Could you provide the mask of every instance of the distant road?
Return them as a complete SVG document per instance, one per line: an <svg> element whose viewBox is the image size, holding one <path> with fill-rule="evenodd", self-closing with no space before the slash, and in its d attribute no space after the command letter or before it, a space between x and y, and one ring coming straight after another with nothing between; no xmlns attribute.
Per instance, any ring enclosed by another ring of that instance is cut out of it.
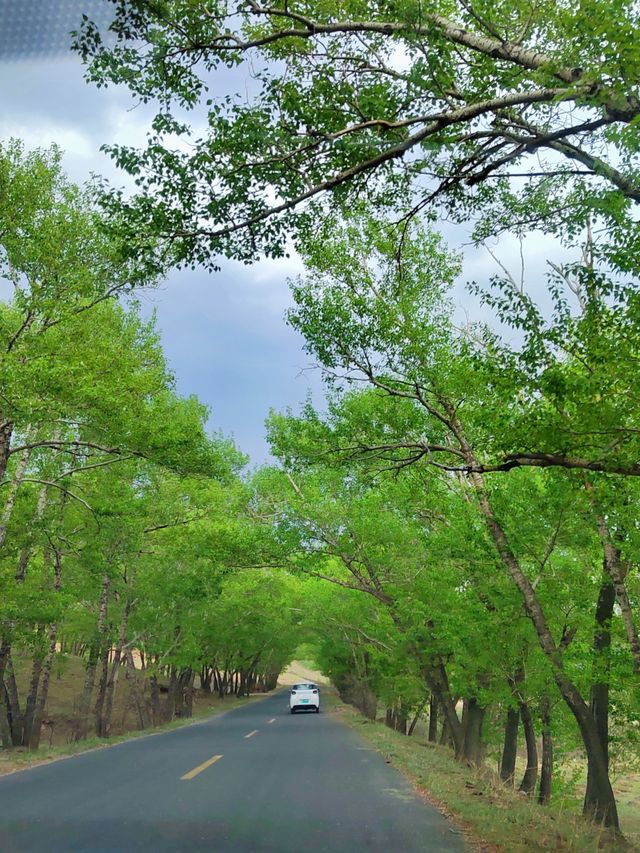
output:
<svg viewBox="0 0 640 853"><path fill-rule="evenodd" d="M419 799L401 776L351 730L328 715L308 713L289 714L285 691L199 724L135 740L0 778L0 852L7 853L108 853L190 851L213 853L354 853L415 853L429 851L464 851L461 838L438 812Z"/></svg>

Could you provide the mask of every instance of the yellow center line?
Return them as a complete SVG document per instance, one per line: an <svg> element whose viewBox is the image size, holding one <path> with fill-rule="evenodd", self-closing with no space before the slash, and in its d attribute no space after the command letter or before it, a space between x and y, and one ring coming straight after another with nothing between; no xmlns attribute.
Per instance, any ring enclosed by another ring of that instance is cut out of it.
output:
<svg viewBox="0 0 640 853"><path fill-rule="evenodd" d="M247 739L253 736L258 733L258 730L253 730L253 731L245 735L245 739Z"/></svg>
<svg viewBox="0 0 640 853"><path fill-rule="evenodd" d="M215 763L223 757L222 755L214 755L214 756L196 767L187 773L180 777L182 781L183 780L190 780L202 772Z"/></svg>
<svg viewBox="0 0 640 853"><path fill-rule="evenodd" d="M270 724L275 722L276 720L276 718L273 718L268 721L269 725Z"/></svg>

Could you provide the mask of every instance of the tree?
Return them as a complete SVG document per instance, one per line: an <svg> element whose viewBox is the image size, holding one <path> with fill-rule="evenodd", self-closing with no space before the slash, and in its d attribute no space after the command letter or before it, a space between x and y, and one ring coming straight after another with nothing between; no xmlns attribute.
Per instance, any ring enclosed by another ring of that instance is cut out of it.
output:
<svg viewBox="0 0 640 853"><path fill-rule="evenodd" d="M4 191L1 208L0 259L2 276L14 287L11 299L0 303L0 364L2 368L0 467L0 734L5 744L37 746L53 660L62 636L72 634L86 659L86 673L77 708L76 737L86 736L96 682L96 726L99 736L108 733L117 668L108 665L111 647L130 664L127 634L133 606L130 564L138 560L147 528L156 529L191 522L189 492L173 487L144 517L146 495L168 472L233 485L246 460L227 438L206 433L207 410L196 398L180 399L162 351L154 320L143 321L134 301L127 305L116 300L147 279L148 269L105 233L87 198L61 175L58 152L26 154L17 143L0 150L0 177ZM30 659L31 677L23 704L15 675L14 652ZM88 606L79 620L78 605L84 600Z"/></svg>
<svg viewBox="0 0 640 853"><path fill-rule="evenodd" d="M373 209L385 208L409 219L436 202L460 222L479 216L478 234L537 228L569 237L578 233L596 215L608 230L601 251L620 268L638 270L630 247L638 232L633 209L640 197L640 186L635 159L638 137L638 13L632 2L567 4L515 2L361 2L207 2L205 9L186 0L171 3L130 0L118 3L108 39L87 19L76 37L76 48L88 65L87 78L98 85L125 84L139 101L160 103L146 149L107 146L116 163L135 176L141 192L131 200L109 191L105 197L108 209L125 217L130 235L150 229L178 246L183 261L216 264L217 253L250 260L262 253L282 255L291 233L307 233L327 207L347 208L364 197ZM228 68L232 91L211 84L213 74L222 79ZM235 68L252 77L249 87L235 83ZM188 150L175 146L175 135L191 139ZM191 124L189 111L203 110Z"/></svg>
<svg viewBox="0 0 640 853"><path fill-rule="evenodd" d="M359 225L320 235L311 245L308 256L310 275L294 287L295 308L291 315L292 324L305 335L309 349L334 381L367 382L375 390L368 395L356 394L343 398L330 416L330 426L311 416L303 451L319 454L322 440L352 458L359 453L399 469L419 462L435 470L463 473L492 547L495 559L518 592L552 676L581 733L593 782L585 810L616 829L616 807L607 773L607 760L593 715L566 660L566 650L572 639L572 631L555 634L551 615L540 595L510 519L511 494L498 481L487 479L486 460L502 433L503 425L518 419L520 387L509 383L510 375L470 336L455 331L444 294L456 270L433 236L418 234L413 242L405 239L403 256L397 261L395 230L367 220ZM536 481L529 478L521 481L530 496L535 494Z"/></svg>

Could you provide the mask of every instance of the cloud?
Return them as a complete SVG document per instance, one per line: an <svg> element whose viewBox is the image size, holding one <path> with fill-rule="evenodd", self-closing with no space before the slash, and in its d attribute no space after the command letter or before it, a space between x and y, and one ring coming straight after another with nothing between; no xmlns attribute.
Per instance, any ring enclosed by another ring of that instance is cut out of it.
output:
<svg viewBox="0 0 640 853"><path fill-rule="evenodd" d="M0 28L0 59L19 60L26 58L48 58L68 54L72 43L71 31L78 29L84 13L91 18L102 30L106 29L113 18L114 6L102 0L2 0L2 28Z"/></svg>

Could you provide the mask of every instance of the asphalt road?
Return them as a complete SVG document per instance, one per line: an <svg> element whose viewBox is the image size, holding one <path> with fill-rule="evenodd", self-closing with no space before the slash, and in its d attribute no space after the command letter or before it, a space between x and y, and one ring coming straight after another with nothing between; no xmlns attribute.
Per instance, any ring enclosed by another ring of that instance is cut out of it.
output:
<svg viewBox="0 0 640 853"><path fill-rule="evenodd" d="M0 852L11 853L110 853L184 851L207 851L211 853L359 853L415 853L427 851L464 851L459 833L436 811L416 796L402 776L350 729L326 714L305 713L289 715L286 691L200 724L135 740L0 778Z"/></svg>

